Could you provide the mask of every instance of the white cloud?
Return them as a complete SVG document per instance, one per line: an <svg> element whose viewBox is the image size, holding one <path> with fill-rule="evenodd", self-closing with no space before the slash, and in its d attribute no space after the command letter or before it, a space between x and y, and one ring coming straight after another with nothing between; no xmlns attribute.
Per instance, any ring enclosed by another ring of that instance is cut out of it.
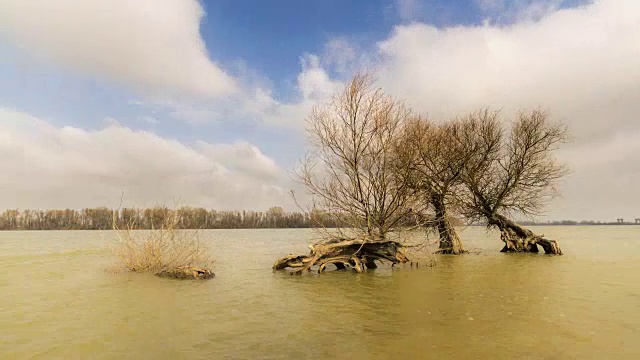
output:
<svg viewBox="0 0 640 360"><path fill-rule="evenodd" d="M294 129L300 130L304 129L307 117L314 105L328 100L344 86L343 82L331 78L327 71L322 67L320 58L316 55L306 54L300 58L302 70L297 76L296 87L298 98L290 102L280 102L273 97L270 92L260 88L253 98L249 100L245 109L258 118L264 124L274 126L285 126Z"/></svg>
<svg viewBox="0 0 640 360"><path fill-rule="evenodd" d="M208 96L217 96L233 92L236 87L234 80L208 57L207 50L199 32L200 23L205 13L197 0L67 0L46 1L0 0L0 37L14 43L19 47L42 59L55 62L71 69L97 75L129 85L146 94L179 95L184 93Z"/></svg>
<svg viewBox="0 0 640 360"><path fill-rule="evenodd" d="M103 122L108 126L115 126L113 127L121 126L121 123L116 119L112 117L106 117Z"/></svg>
<svg viewBox="0 0 640 360"><path fill-rule="evenodd" d="M211 101L179 101L167 100L149 101L144 105L154 108L162 109L170 114L174 118L192 124L212 123L222 121L245 121L262 126L283 127L289 130L299 131L304 129L306 117L314 105L320 102L325 101L343 87L343 82L332 78L323 66L320 56L305 53L300 59L301 68L294 85L294 97L289 101L282 101L276 98L269 86L262 81L252 82L244 85L242 93L222 99L215 99Z"/></svg>
<svg viewBox="0 0 640 360"><path fill-rule="evenodd" d="M297 87L304 100L317 101L321 101L327 99L342 87L341 83L330 78L330 77L320 64L320 60L318 56L310 54L306 54L301 59L302 70L299 74L297 80Z"/></svg>
<svg viewBox="0 0 640 360"><path fill-rule="evenodd" d="M164 97L147 98L143 101L129 101L129 105L137 105L155 114L160 113L166 113L170 118L193 125L198 125L225 122L240 122L256 124L269 127L278 127L284 130L293 132L299 135L305 124L305 120L313 105L326 100L343 87L344 83L331 77L328 71L323 67L322 60L318 55L306 54L300 57L300 69L293 87L294 92L291 101L280 101L274 94L268 81L259 77L247 70L249 74L240 78L244 82L241 87L242 91L237 94L223 98L207 100L199 99L176 99Z"/></svg>
<svg viewBox="0 0 640 360"><path fill-rule="evenodd" d="M543 18L538 22L529 22L506 27L486 26L439 29L422 24L397 27L391 37L379 44L385 59L378 72L386 88L403 97L420 110L443 116L460 113L480 106L505 107L505 114L518 107L542 106L549 109L555 117L567 122L576 135L597 137L606 134L611 128L635 125L635 115L640 109L638 82L640 78L640 42L636 41L640 34L640 3L633 0L601 0L589 6L573 9L560 10Z"/></svg>
<svg viewBox="0 0 640 360"><path fill-rule="evenodd" d="M439 29L425 24L414 24L397 27L391 36L378 45L384 59L378 66L382 87L406 99L411 106L440 119L459 114L483 106L501 108L507 117L519 107L542 107L548 109L553 117L566 123L576 139L567 148L567 159L574 172L564 186L565 196L549 208L552 216L607 218L640 216L640 209L633 210L631 204L640 204L640 192L620 184L621 179L640 179L640 168L629 165L633 157L620 149L633 149L631 137L622 142L619 133L640 134L640 100L640 2L633 0L598 0L590 4L575 8L556 10L535 21L528 20L505 26L490 25ZM592 187L595 176L599 179L599 187Z"/></svg>
<svg viewBox="0 0 640 360"><path fill-rule="evenodd" d="M99 131L87 131L72 127L59 128L26 114L0 108L0 168L5 169L5 174L0 179L0 188L4 190L2 207L7 208L75 208L99 206L117 206L124 190L126 206L165 204L171 206L177 203L219 209L265 209L274 205L292 207L288 192L290 188L286 173L270 158L253 145L245 142L226 144L211 144L204 142L188 145L143 131L135 131L123 126L109 126Z"/></svg>
<svg viewBox="0 0 640 360"><path fill-rule="evenodd" d="M346 38L334 38L326 43L322 59L323 64L334 68L338 73L343 74L353 71L352 67L358 59L356 51Z"/></svg>

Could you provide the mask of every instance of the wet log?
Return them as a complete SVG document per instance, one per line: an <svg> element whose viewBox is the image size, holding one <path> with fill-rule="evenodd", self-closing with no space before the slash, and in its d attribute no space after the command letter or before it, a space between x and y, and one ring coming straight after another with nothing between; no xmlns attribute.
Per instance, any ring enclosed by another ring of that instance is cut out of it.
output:
<svg viewBox="0 0 640 360"><path fill-rule="evenodd" d="M195 279L199 280L210 279L216 276L210 269L206 268L201 268L189 266L182 266L169 269L164 269L154 275L167 278L180 279Z"/></svg>
<svg viewBox="0 0 640 360"><path fill-rule="evenodd" d="M377 268L375 261L386 261L393 264L404 263L409 261L402 251L402 244L394 241L384 240L374 240L361 238L359 239L333 239L310 246L311 252L307 255L289 255L277 260L273 266L273 271L277 270L292 269L292 272L299 274L305 271L310 271L317 268L317 272L322 272L326 269L327 265L332 264L339 270L350 268L359 273L367 269L373 269Z"/></svg>

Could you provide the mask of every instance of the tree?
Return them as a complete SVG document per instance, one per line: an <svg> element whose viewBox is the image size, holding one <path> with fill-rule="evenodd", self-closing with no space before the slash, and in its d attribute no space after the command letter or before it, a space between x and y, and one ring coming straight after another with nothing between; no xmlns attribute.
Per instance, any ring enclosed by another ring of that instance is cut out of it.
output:
<svg viewBox="0 0 640 360"><path fill-rule="evenodd" d="M409 183L410 170L400 165L395 152L404 124L414 115L403 103L386 94L374 85L372 77L368 75L356 75L347 86L328 103L314 108L307 120L307 128L312 148L302 162L297 177L315 201L315 208L348 220L349 224L357 233L356 238L341 239L344 235L331 238L324 244L316 244L308 257L290 257L279 260L273 268L298 267L301 272L317 263L322 270L327 263L336 263L340 267L350 264L359 272L364 266L371 268L375 267L374 259L384 259L394 262L404 261L405 257L398 254L399 244L388 239L388 234L398 229L403 221L421 206L415 201Z"/></svg>
<svg viewBox="0 0 640 360"><path fill-rule="evenodd" d="M277 228L282 226L284 216L285 216L284 210L282 207L278 206L274 206L274 207L269 208L266 215L268 220L267 220L269 224L269 227L273 228Z"/></svg>
<svg viewBox="0 0 640 360"><path fill-rule="evenodd" d="M383 93L381 89L375 87L372 78L367 75L356 75L346 89L328 104L314 108L308 120L308 130L313 148L303 161L298 178L317 202L316 207L333 214L348 214L354 228L358 229L372 239L384 239L388 233L396 228L399 222L416 208L409 184L410 171L399 164L394 151L405 123L414 116L403 103Z"/></svg>
<svg viewBox="0 0 640 360"><path fill-rule="evenodd" d="M542 246L547 254L562 254L557 241L546 239L518 225L508 218L512 214L531 215L538 214L542 209L557 193L555 184L567 171L564 165L558 163L553 156L553 152L568 138L566 128L561 124L551 122L546 112L538 109L519 112L507 136L500 123L496 121L497 114L486 111L482 111L471 115L478 124L477 130L469 134L470 140L477 144L479 150L466 167L463 176L463 181L467 191L463 198L465 213L469 218L486 220L488 226L498 228L505 243L502 252L538 252L537 244Z"/></svg>
<svg viewBox="0 0 640 360"><path fill-rule="evenodd" d="M406 166L412 171L411 186L415 191L417 196L432 207L434 214L433 226L437 231L440 239L439 252L447 254L459 254L464 251L462 244L454 228L451 224L449 209L456 206L457 199L456 195L462 184L462 176L465 168L474 158L480 149L481 143L470 140L471 135L475 133L481 125L474 116L455 119L441 124L433 124L424 118L418 117L409 123L405 130L403 145L399 149L399 156L406 159ZM486 111L485 116L486 121L495 121L495 115Z"/></svg>

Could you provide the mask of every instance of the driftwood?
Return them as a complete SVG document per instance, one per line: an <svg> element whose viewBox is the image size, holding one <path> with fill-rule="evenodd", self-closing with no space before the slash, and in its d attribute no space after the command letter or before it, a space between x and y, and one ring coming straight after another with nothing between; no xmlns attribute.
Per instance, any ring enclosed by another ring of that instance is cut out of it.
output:
<svg viewBox="0 0 640 360"><path fill-rule="evenodd" d="M169 269L165 269L155 274L156 276L168 278L181 279L196 279L200 280L205 279L210 279L216 276L210 269L206 268L200 268L189 266L181 266L175 268Z"/></svg>
<svg viewBox="0 0 640 360"><path fill-rule="evenodd" d="M305 271L311 271L313 267L317 267L319 273L324 271L329 264L334 264L338 270L350 268L359 273L367 269L373 269L377 267L375 261L387 261L393 264L404 263L409 261L401 250L403 245L395 241L384 240L350 239L334 239L325 242L321 242L311 246L309 255L289 255L276 261L273 266L273 270L283 270L287 268L293 269L293 273L299 274Z"/></svg>

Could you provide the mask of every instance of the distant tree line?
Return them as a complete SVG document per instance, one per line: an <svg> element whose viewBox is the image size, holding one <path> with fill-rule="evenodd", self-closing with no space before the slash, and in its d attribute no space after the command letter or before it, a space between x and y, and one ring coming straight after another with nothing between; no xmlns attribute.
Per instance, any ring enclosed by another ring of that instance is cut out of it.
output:
<svg viewBox="0 0 640 360"><path fill-rule="evenodd" d="M232 229L336 227L343 225L339 216L330 215L318 210L313 210L309 212L287 212L281 207L273 207L264 212L258 211L225 211L209 210L202 208L185 207L175 210L164 207L159 207L143 209L132 208L112 209L105 207L77 210L73 209L55 210L6 210L0 214L0 230L109 230L115 226L119 228L150 229L162 226L173 212L180 214L178 227L184 229Z"/></svg>
<svg viewBox="0 0 640 360"><path fill-rule="evenodd" d="M173 222L177 221L176 227L180 229L255 229L278 228L315 228L322 227L327 228L350 227L351 221L348 216L314 209L307 212L287 212L282 207L276 206L264 211L226 211L210 210L202 208L184 207L177 209L172 209L165 207L158 207L142 209L135 208L112 209L107 207L89 208L78 210L73 209L55 210L24 210L10 209L0 213L0 230L109 230L114 228L123 229L150 229L159 228L166 225L169 219ZM415 223L415 218L406 218L401 221L406 225L411 225ZM461 220L450 218L451 223L458 225L462 224Z"/></svg>
<svg viewBox="0 0 640 360"><path fill-rule="evenodd" d="M619 222L605 221L583 220L579 221L571 220L555 220L553 221L542 222L530 221L520 221L524 225L535 225L550 226L548 225L555 226L553 225L560 226L588 225L636 225L636 222Z"/></svg>

